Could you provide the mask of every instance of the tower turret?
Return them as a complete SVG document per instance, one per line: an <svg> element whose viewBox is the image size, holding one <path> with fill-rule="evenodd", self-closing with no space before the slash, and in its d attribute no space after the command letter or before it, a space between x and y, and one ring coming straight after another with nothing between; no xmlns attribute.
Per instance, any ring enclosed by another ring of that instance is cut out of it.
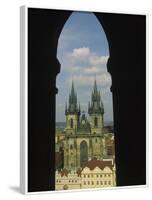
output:
<svg viewBox="0 0 152 200"><path fill-rule="evenodd" d="M94 114L92 113L96 114L94 113L102 114L103 116L104 112L103 103L101 99L100 93L97 89L97 84L95 79L94 84L94 86L91 97L91 106L89 101L88 112L90 114Z"/></svg>
<svg viewBox="0 0 152 200"><path fill-rule="evenodd" d="M74 84L72 80L72 85L70 94L69 95L69 99L68 104L67 106L67 102L65 106L66 123L66 128L67 132L69 132L73 134L74 134L77 128L78 128L79 122L80 110L80 103L78 107L77 100L77 95L74 88Z"/></svg>
<svg viewBox="0 0 152 200"><path fill-rule="evenodd" d="M100 92L98 90L96 80L94 82L93 92L92 90L91 98L91 102L88 103L88 112L90 116L90 121L92 132L92 133L97 134L95 133L100 133L102 132L103 124L103 116L104 112L103 101L102 103Z"/></svg>

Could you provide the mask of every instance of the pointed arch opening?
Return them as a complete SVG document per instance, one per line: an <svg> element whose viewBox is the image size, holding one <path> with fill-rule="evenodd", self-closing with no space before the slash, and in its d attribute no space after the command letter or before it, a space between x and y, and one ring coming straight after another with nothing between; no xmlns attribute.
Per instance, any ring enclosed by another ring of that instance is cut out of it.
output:
<svg viewBox="0 0 152 200"><path fill-rule="evenodd" d="M61 32L58 42L57 57L61 65L61 70L57 77L56 82L58 93L56 96L56 131L60 123L64 125L61 130L61 133L64 129L64 136L66 147L66 154L64 154L64 167L70 170L76 170L87 166L88 161L94 162L93 159L97 156L100 160L105 159L109 159L107 152L108 150L106 144L102 144L103 142L102 138L109 137L109 131L108 127L113 127L113 111L112 94L110 90L111 84L111 77L107 70L107 64L109 57L109 44L104 30L95 14L88 12L73 12L67 20ZM85 140L79 144L80 137L92 142L92 146L88 146ZM86 116L86 123L83 119L82 115L84 112ZM69 148L74 144L74 149ZM86 128L81 128L84 127L84 123ZM99 139L98 145L96 144ZM72 152L72 156L70 156Z"/></svg>

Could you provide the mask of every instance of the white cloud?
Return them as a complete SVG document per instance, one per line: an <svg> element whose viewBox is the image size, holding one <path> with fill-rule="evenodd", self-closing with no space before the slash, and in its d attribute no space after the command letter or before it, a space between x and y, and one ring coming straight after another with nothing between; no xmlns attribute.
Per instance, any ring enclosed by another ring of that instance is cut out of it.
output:
<svg viewBox="0 0 152 200"><path fill-rule="evenodd" d="M100 73L101 69L99 67L95 66L90 66L92 67L88 67L84 69L84 73L89 75L93 74L97 74Z"/></svg>
<svg viewBox="0 0 152 200"><path fill-rule="evenodd" d="M93 86L94 81L95 77L100 87L110 87L111 83L111 79L110 75L107 71L107 67L106 66L109 56L101 56L97 55L93 52L87 47L83 47L81 48L73 49L73 51L67 55L68 57L68 66L66 66L66 69L69 74L70 79L67 80L68 85L71 85L72 78L78 86L86 87L90 86L88 87Z"/></svg>
<svg viewBox="0 0 152 200"><path fill-rule="evenodd" d="M78 60L81 56L82 57L84 58L89 56L90 54L91 53L89 48L87 47L83 47L81 48L77 48L73 49L72 53L69 53L69 57L70 56L77 59L78 57Z"/></svg>
<svg viewBox="0 0 152 200"><path fill-rule="evenodd" d="M93 55L90 56L90 64L94 65L98 65L103 66L101 65L106 65L107 61L109 57L110 56L98 56L93 54Z"/></svg>

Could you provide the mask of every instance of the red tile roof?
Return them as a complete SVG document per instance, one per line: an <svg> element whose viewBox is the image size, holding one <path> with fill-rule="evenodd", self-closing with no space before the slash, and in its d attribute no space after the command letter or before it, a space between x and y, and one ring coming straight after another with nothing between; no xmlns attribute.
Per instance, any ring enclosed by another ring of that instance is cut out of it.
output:
<svg viewBox="0 0 152 200"><path fill-rule="evenodd" d="M83 168L86 167L87 167L91 170L92 170L96 167L98 167L103 170L105 167L109 167L111 170L113 166L112 163L112 161L106 160L108 161L102 160L98 160L95 158L87 162Z"/></svg>
<svg viewBox="0 0 152 200"><path fill-rule="evenodd" d="M61 173L61 177L66 176L68 176L68 171L65 167L64 169L62 169Z"/></svg>

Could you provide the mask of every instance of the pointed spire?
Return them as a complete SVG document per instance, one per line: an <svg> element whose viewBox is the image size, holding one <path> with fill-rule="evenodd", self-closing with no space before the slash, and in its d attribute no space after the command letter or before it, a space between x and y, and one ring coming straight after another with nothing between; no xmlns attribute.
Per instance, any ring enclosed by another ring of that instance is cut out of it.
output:
<svg viewBox="0 0 152 200"><path fill-rule="evenodd" d="M77 92L76 94L74 87L74 83L72 79L71 93L70 91L69 97L68 112L69 113L78 113L79 115L79 111L77 101Z"/></svg>
<svg viewBox="0 0 152 200"><path fill-rule="evenodd" d="M79 112L81 112L80 103L79 101Z"/></svg>
<svg viewBox="0 0 152 200"><path fill-rule="evenodd" d="M65 115L67 112L67 100L65 103Z"/></svg>
<svg viewBox="0 0 152 200"><path fill-rule="evenodd" d="M97 86L96 79L95 77L94 84L94 92L97 92Z"/></svg>
<svg viewBox="0 0 152 200"><path fill-rule="evenodd" d="M72 79L72 84L71 91L71 95L74 95L75 94L74 89L74 83Z"/></svg>
<svg viewBox="0 0 152 200"><path fill-rule="evenodd" d="M101 98L100 91L98 91L97 87L97 83L95 78L94 83L93 90L91 94L91 104L89 101L88 106L88 112L89 114L94 113L102 113L104 112L103 109L104 111L103 107L103 103L100 102L102 101Z"/></svg>

